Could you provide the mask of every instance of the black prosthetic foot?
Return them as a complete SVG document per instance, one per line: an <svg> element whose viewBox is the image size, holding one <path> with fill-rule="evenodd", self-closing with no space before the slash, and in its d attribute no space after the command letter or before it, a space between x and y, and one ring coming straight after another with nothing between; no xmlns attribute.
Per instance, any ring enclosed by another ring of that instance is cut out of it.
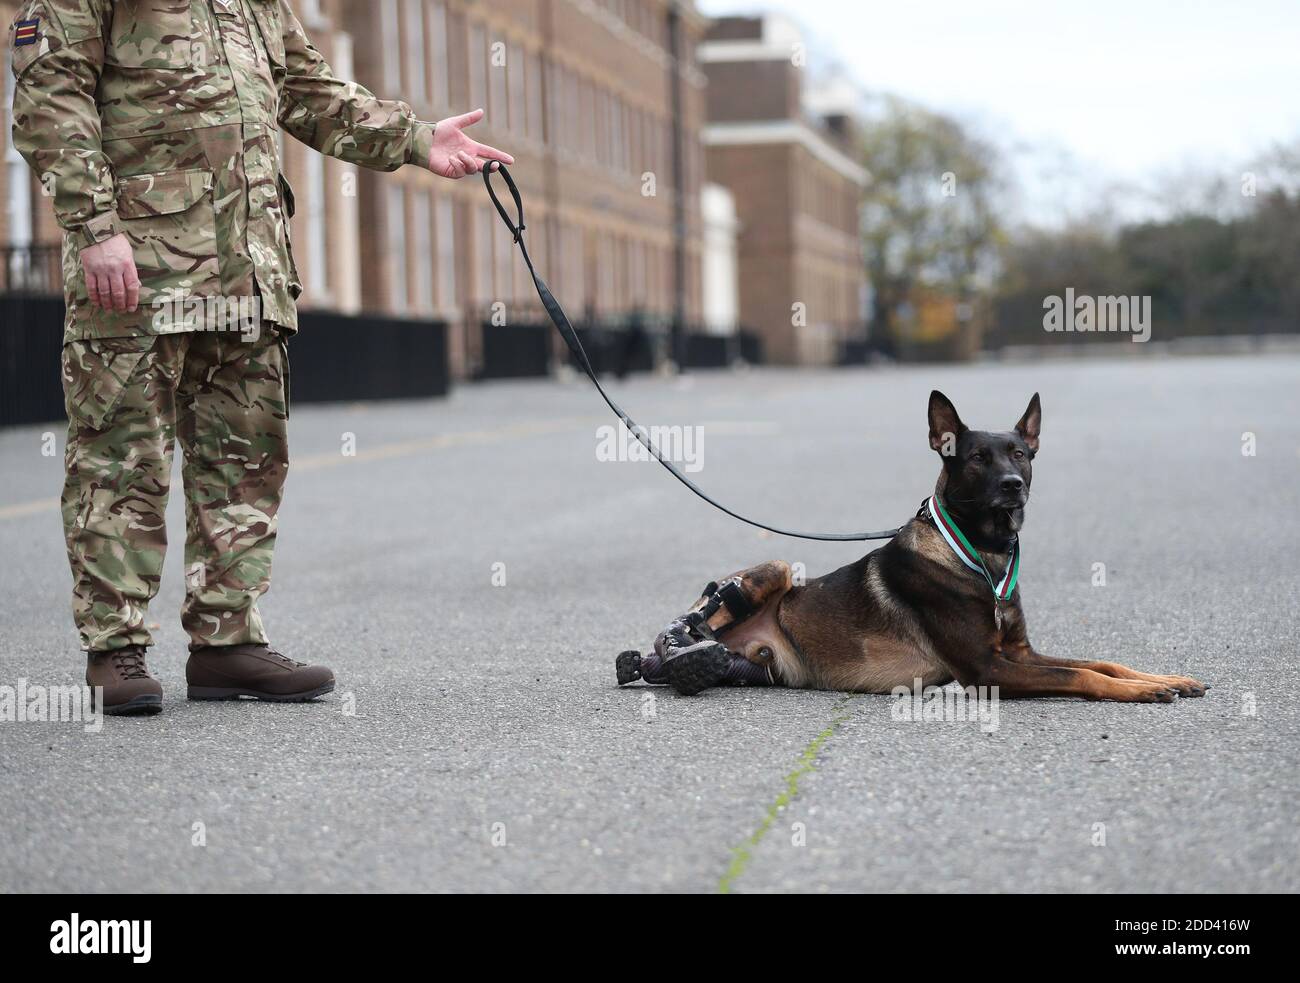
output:
<svg viewBox="0 0 1300 983"><path fill-rule="evenodd" d="M618 686L622 686L642 678L641 667L641 653L632 649L621 653L617 656L615 666Z"/></svg>
<svg viewBox="0 0 1300 983"><path fill-rule="evenodd" d="M704 641L675 651L664 661L669 683L680 695L690 696L695 695L722 682L731 663L731 655L722 643L714 641Z"/></svg>

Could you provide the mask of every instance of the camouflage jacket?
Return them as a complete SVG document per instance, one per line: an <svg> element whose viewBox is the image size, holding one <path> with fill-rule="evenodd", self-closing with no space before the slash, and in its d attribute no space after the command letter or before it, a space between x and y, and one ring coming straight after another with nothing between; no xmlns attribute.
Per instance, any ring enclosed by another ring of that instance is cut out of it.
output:
<svg viewBox="0 0 1300 983"><path fill-rule="evenodd" d="M336 79L285 0L26 0L10 30L15 85L13 143L38 174L64 232L63 261L67 314L65 340L126 336L219 327L234 303L258 303L261 317L292 330L297 326L294 302L301 292L286 226L293 213L293 195L281 172L276 127L325 154L381 171L429 159L434 125L420 122L405 103L382 101L355 83ZM79 260L79 249L121 232L129 237L142 286L138 313L104 312L89 305Z"/></svg>

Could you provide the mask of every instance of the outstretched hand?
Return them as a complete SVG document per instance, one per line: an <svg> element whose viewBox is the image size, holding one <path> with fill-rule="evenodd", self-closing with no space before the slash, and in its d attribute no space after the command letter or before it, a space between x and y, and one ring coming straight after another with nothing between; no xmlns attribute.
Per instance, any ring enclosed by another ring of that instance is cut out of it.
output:
<svg viewBox="0 0 1300 983"><path fill-rule="evenodd" d="M514 164L513 157L507 153L477 142L463 131L485 117L482 108L471 112L439 121L436 125L428 166L432 172L449 179L458 179L470 174L477 173L487 161L499 161L506 164Z"/></svg>

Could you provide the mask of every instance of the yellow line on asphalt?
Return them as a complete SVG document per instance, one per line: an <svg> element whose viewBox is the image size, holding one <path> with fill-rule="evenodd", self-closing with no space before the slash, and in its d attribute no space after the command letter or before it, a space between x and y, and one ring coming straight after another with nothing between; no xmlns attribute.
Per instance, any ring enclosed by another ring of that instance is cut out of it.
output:
<svg viewBox="0 0 1300 983"><path fill-rule="evenodd" d="M573 418L544 422L517 424L490 430L456 432L382 445L371 450L359 450L354 455L346 456L340 451L318 454L290 461L290 471L315 470L346 465L356 462L382 460L455 447L486 444L517 438L560 432L600 419L599 418Z"/></svg>
<svg viewBox="0 0 1300 983"><path fill-rule="evenodd" d="M513 424L495 429L454 432L382 445L368 450L359 450L351 456L344 455L341 450L291 459L290 472L295 473L349 465L353 463L383 460L458 447L490 444L507 440L556 433L607 422L608 416L565 417L557 420ZM719 436L765 436L777 433L780 427L772 421L711 421L703 424L705 431ZM60 503L58 498L47 498L0 507L0 521L20 518L58 509Z"/></svg>
<svg viewBox="0 0 1300 983"><path fill-rule="evenodd" d="M358 450L354 455L344 456L342 450L299 458L291 460L290 473L318 470L360 462L382 460L463 446L482 445L513 439L555 433L602 421L603 417L570 417L551 421L514 424L496 429L455 432L382 445L369 450ZM60 501L56 498L47 498L0 507L0 521L20 518L59 509Z"/></svg>
<svg viewBox="0 0 1300 983"><path fill-rule="evenodd" d="M0 508L0 521L5 520L19 518L52 510L58 509L60 502L58 498L47 498Z"/></svg>

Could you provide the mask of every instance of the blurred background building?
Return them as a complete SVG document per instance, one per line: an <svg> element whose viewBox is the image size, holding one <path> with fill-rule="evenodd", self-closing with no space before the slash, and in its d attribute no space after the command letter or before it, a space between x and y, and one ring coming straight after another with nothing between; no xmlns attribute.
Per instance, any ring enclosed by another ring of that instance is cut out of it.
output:
<svg viewBox="0 0 1300 983"><path fill-rule="evenodd" d="M790 54L788 29L766 19L727 19L711 25L689 1L653 0L294 0L294 10L338 76L356 79L381 96L404 99L426 120L484 107L487 116L474 135L511 152L526 205L530 252L604 367L646 366L666 357L687 363L726 364L739 358L826 362L834 360L836 341L857 325L864 273L856 234L857 196L865 175L845 150L852 128L847 117L811 117L802 101L802 71ZM285 138L281 157L298 205L291 232L304 285L301 309L444 323L450 372L458 378L529 373L561 356L517 253L477 178L449 183L415 167L381 175L319 155ZM0 291L56 292L59 233L33 175L11 146L7 124L3 139ZM0 20L11 22L16 4L0 0ZM13 81L6 63L6 124Z"/></svg>
<svg viewBox="0 0 1300 983"><path fill-rule="evenodd" d="M423 119L436 119L482 106L488 117L474 132L478 139L510 150L518 161L513 171L526 200L530 250L572 316L590 325L618 327L634 317L647 326L703 327L702 227L704 80L694 54L707 25L691 4L656 0L377 0L296 0L292 6L338 76L356 79L384 97L403 98ZM306 290L301 307L446 321L453 372L472 376L483 366L484 329L540 316L531 282L478 179L449 183L415 167L385 176L326 159L289 139L283 141L284 169L298 200L292 233ZM45 260L38 251L57 240L57 230L24 163L9 147L6 125L1 240L9 250L8 280L30 286L53 271L26 269ZM736 330L734 309L715 299L710 324L711 330ZM734 229L724 210L711 232L715 258L727 255L726 235ZM14 5L0 2L0 18L12 21ZM726 262L710 265L725 276Z"/></svg>
<svg viewBox="0 0 1300 983"><path fill-rule="evenodd" d="M404 99L429 121L481 107L487 111L476 137L514 153L533 257L578 328L598 369L623 374L673 361L688 368L757 361L821 365L884 357L953 360L1017 346L1074 347L1107 340L1107 335L1049 334L1042 327L1042 299L1064 292L1150 297L1162 338L1282 334L1300 331L1300 143L1284 144L1241 167L1158 185L1180 202L1134 217L1106 206L1055 226L1020 223L1006 146L957 115L883 92L866 95L822 53L814 60L793 23L770 13L707 19L687 0L290 0L309 33L339 76L355 78L383 97ZM301 360L336 332L378 359L381 337L414 339L418 369L435 349L448 380L543 375L568 359L537 301L522 263L477 178L450 183L415 167L380 175L329 159L285 138L282 163L298 203L292 233L306 291L301 302L307 330L296 341ZM12 75L3 32L5 122L0 131L0 384L47 360L35 347L49 333L32 318L57 319L59 233L36 180L9 142ZM12 22L18 3L0 0L0 23Z"/></svg>
<svg viewBox="0 0 1300 983"><path fill-rule="evenodd" d="M864 269L859 221L860 200L869 175L857 161L857 127L853 117L856 92L834 100L828 92L817 101L804 89L804 41L791 23L776 16L720 18L712 22L698 55L707 77L708 122L703 132L709 179L731 190L741 222L739 237L740 321L757 329L770 361L800 364L829 364L839 360L844 341L862 332Z"/></svg>

